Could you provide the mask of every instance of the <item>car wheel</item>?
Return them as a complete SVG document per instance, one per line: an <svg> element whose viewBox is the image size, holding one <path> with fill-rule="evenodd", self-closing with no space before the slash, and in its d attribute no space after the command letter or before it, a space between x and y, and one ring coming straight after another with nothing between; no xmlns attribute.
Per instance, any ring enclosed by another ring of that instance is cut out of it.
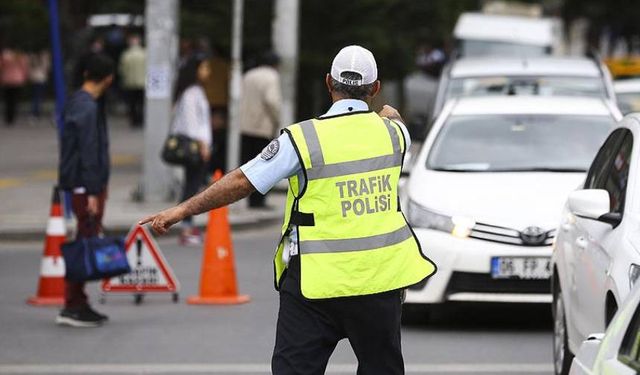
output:
<svg viewBox="0 0 640 375"><path fill-rule="evenodd" d="M402 304L402 324L407 325L419 325L428 323L430 316L431 310L430 305L422 304Z"/></svg>
<svg viewBox="0 0 640 375"><path fill-rule="evenodd" d="M552 307L553 311L553 345L554 371L556 375L568 375L573 357L573 355L568 347L568 338L564 305L559 284L556 279L554 290Z"/></svg>

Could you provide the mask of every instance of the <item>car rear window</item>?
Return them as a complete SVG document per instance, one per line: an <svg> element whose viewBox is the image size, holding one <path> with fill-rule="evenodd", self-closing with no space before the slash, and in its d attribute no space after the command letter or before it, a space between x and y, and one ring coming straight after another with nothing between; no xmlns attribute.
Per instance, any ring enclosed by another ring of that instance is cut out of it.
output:
<svg viewBox="0 0 640 375"><path fill-rule="evenodd" d="M469 77L452 79L447 89L446 98L473 96L504 95L529 95L552 96L573 96L608 97L601 77L577 77L555 76L490 76L488 77Z"/></svg>
<svg viewBox="0 0 640 375"><path fill-rule="evenodd" d="M466 172L503 172L536 171L580 172L587 170L594 156L614 124L614 120L607 116L553 115L465 115L450 117L441 129L429 153L426 164L427 169Z"/></svg>

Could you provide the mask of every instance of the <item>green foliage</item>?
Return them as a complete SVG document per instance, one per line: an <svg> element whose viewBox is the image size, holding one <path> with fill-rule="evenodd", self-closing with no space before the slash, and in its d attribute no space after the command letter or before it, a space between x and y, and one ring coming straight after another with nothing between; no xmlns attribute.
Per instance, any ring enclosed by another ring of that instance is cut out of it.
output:
<svg viewBox="0 0 640 375"><path fill-rule="evenodd" d="M24 50L36 50L44 48L48 46L49 31L48 26L48 17L44 2L40 1L2 0L0 3L0 35L2 35L1 43L13 47Z"/></svg>
<svg viewBox="0 0 640 375"><path fill-rule="evenodd" d="M333 0L302 0L300 19L300 54L298 112L301 118L315 115L313 105L316 96L326 97L321 81L329 69L333 56L343 47L350 44L359 44L371 50L377 59L380 78L385 80L401 78L414 69L414 56L416 47L423 44L442 47L446 45L458 15L463 11L477 9L478 5L476 0L363 0L355 1ZM309 90L310 82L315 82L315 86L320 92Z"/></svg>
<svg viewBox="0 0 640 375"><path fill-rule="evenodd" d="M99 1L87 2L91 5L92 13L98 14L103 13L113 13L136 14L144 14L145 2L144 0L110 0L106 1Z"/></svg>

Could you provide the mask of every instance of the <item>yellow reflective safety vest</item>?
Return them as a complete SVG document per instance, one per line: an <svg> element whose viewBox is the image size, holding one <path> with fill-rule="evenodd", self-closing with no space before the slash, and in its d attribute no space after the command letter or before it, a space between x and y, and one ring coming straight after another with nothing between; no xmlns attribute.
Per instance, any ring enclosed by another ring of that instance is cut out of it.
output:
<svg viewBox="0 0 640 375"><path fill-rule="evenodd" d="M297 175L290 178L282 236L274 258L276 289L286 266L282 259L285 238L291 226L297 225L298 245L300 260L301 293L308 299L319 299L373 294L403 288L419 282L436 272L436 265L422 254L419 244L400 209L397 189L405 148L404 134L397 124L372 112L358 112L329 118L308 120L283 129L290 136L306 178L306 184L301 187Z"/></svg>

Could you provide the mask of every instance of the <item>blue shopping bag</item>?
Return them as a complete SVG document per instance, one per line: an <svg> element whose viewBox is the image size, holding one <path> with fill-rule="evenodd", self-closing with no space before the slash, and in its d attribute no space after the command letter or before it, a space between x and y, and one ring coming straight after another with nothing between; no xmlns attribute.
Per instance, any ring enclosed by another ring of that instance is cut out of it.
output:
<svg viewBox="0 0 640 375"><path fill-rule="evenodd" d="M119 237L96 237L80 238L72 242L68 242L62 245L62 251L65 262L66 272L65 277L67 280L80 282L104 279L124 274L130 273L131 269L127 258L123 239Z"/></svg>

